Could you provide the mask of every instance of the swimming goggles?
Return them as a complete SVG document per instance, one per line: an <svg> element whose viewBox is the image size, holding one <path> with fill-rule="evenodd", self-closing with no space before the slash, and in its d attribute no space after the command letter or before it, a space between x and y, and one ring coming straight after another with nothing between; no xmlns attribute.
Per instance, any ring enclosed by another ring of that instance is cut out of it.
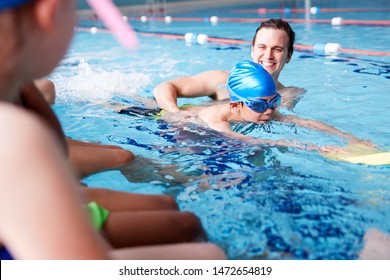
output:
<svg viewBox="0 0 390 280"><path fill-rule="evenodd" d="M281 102L281 96L278 92L274 98L273 98L268 102L262 99L252 99L250 100L238 95L232 91L230 91L230 94L234 95L236 97L251 109L259 113L262 113L269 108L273 110L280 106Z"/></svg>

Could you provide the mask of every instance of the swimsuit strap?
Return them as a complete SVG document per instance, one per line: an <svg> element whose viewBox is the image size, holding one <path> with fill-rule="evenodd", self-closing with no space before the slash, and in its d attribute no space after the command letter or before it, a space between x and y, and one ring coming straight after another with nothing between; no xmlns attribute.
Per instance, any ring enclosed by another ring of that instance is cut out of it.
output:
<svg viewBox="0 0 390 280"><path fill-rule="evenodd" d="M14 259L7 249L6 248L2 246L0 249L0 260L12 260Z"/></svg>

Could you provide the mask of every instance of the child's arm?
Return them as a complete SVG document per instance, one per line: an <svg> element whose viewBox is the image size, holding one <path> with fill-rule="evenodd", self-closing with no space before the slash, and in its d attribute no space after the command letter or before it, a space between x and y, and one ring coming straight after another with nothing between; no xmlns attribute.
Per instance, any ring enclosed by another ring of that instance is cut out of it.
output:
<svg viewBox="0 0 390 280"><path fill-rule="evenodd" d="M257 144L273 146L278 146L293 147L306 150L318 150L318 147L312 144L300 142L300 141L289 139L277 140L259 139L244 135L233 131L230 126L230 123L226 121L218 121L214 122L208 122L209 127L215 130L222 132L229 137L246 142L250 144L259 145Z"/></svg>
<svg viewBox="0 0 390 280"><path fill-rule="evenodd" d="M339 130L331 126L326 124L319 121L307 119L300 118L293 116L286 116L278 115L277 119L283 122L286 122L293 123L300 126L309 128L323 132L339 136L340 137L347 139L351 142L356 142L363 143L370 146L374 146L373 145L370 141L360 139L357 137L348 133Z"/></svg>

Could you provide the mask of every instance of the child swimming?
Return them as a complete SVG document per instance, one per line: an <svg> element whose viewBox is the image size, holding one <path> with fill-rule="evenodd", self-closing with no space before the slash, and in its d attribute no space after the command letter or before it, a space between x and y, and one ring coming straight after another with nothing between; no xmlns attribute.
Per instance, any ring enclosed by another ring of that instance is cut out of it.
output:
<svg viewBox="0 0 390 280"><path fill-rule="evenodd" d="M252 144L262 144L288 146L292 146L307 149L319 149L312 144L302 143L292 140L273 140L257 139L234 132L231 128L231 123L238 122L249 122L262 124L273 120L290 123L328 133L333 134L346 139L350 143L361 143L367 145L373 145L368 141L362 140L353 135L341 131L333 127L318 121L314 120L305 119L290 115L283 115L278 112L278 108L281 102L281 97L276 89L276 85L272 77L260 64L247 60L243 60L235 65L230 73L226 87L230 97L230 101L221 104L209 106L186 106L176 113L163 113L161 119L171 122L191 122L208 127L223 133L229 137L245 141Z"/></svg>
<svg viewBox="0 0 390 280"><path fill-rule="evenodd" d="M235 65L231 72L226 86L230 97L230 102L209 106L186 106L178 113L171 114L169 113L163 114L162 119L171 122L191 122L200 125L206 126L210 128L223 133L229 137L249 142L255 144L261 144L290 145L286 142L260 139L255 139L233 131L230 123L240 122L267 123L271 118L276 108L280 106L281 98L280 94L276 90L276 86L271 76L261 65L247 60L245 60Z"/></svg>

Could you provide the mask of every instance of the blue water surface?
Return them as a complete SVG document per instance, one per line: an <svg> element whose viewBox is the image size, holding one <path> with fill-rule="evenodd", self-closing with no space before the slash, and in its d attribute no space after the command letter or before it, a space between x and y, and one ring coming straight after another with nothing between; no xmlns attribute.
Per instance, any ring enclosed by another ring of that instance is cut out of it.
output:
<svg viewBox="0 0 390 280"><path fill-rule="evenodd" d="M85 184L136 193L168 194L177 199L181 209L194 212L200 217L211 241L223 247L231 259L355 259L363 245L362 237L368 228L375 227L390 233L390 166L369 166L330 160L315 152L290 148L250 146L209 130L193 126L179 127L138 114L129 115L116 113L110 105L114 103L142 107L142 98L152 98L152 88L164 80L214 69L230 70L238 60L250 59L250 44L223 45L214 43L188 45L182 40L163 39L157 36L139 36L140 45L137 51L129 51L118 44L111 34L78 32L66 56L50 78L55 82L58 96L54 108L68 136L76 139L118 145L135 153L141 159L123 169L103 172L84 179ZM293 110L282 109L283 113L321 121L363 139L368 139L377 144L384 150L390 150L389 136L390 130L390 57L342 53L336 56L327 56L306 52L295 51L291 62L285 66L280 78L283 84L301 87L307 91ZM337 42L344 48L388 52L390 44L390 27L356 25L335 27L328 24L304 24L292 23L299 44L312 45L318 43ZM221 22L213 26L207 21L166 23L162 21L139 22L134 20L132 24L138 31L183 34L189 32L206 34L210 37L218 37L251 40L258 23L237 23ZM264 125L236 124L234 130L257 138L274 139L295 139L319 145L346 145L341 138L292 125L273 122ZM190 13L171 15L185 17L254 17L259 15L234 13L238 9L257 9L259 5L229 7L197 10ZM352 19L390 19L388 12L333 13L319 14L312 17L327 19L337 16ZM322 6L329 7L359 7L360 1L322 1ZM209 100L204 98L180 100L180 104L199 104ZM89 20L80 20L80 26L89 27L100 24ZM388 9L388 1L373 1L380 7ZM271 3L266 8L281 8L281 3ZM273 13L274 18L285 16ZM304 18L302 14L293 16Z"/></svg>

